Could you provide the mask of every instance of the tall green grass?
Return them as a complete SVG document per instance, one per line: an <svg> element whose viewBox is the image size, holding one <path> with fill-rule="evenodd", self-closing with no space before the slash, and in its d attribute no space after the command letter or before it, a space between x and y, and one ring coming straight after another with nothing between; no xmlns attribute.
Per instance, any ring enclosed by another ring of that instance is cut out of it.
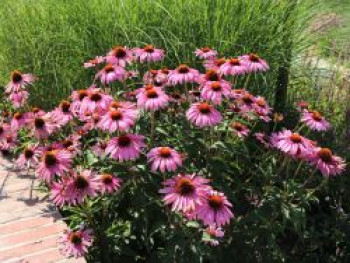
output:
<svg viewBox="0 0 350 263"><path fill-rule="evenodd" d="M2 0L0 7L0 83L7 83L10 70L17 69L33 73L40 78L32 95L32 103L42 106L50 106L66 96L73 89L79 89L88 86L91 81L91 72L82 69L82 63L98 54L104 54L114 45L136 46L150 43L166 49L168 53L166 64L172 66L184 61L196 67L193 52L196 47L209 46L217 49L224 55L239 55L246 52L257 52L269 62L272 70L266 79L260 79L253 85L256 89L268 91L268 96L273 94L277 70L285 58L287 43L292 43L292 48L299 47L303 37L303 30L308 18L306 7L297 0L73 0ZM294 1L299 2L294 9L289 8Z"/></svg>

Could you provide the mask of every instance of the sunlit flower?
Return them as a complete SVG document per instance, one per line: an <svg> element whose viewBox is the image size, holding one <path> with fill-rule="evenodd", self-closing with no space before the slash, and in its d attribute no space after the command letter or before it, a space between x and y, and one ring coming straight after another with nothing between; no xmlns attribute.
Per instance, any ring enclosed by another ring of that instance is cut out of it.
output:
<svg viewBox="0 0 350 263"><path fill-rule="evenodd" d="M233 205L229 202L224 194L213 190L211 190L203 199L200 205L197 206L196 211L197 217L202 220L204 224L209 225L214 225L218 227L229 223L230 219L234 217L233 213L231 212L230 208Z"/></svg>
<svg viewBox="0 0 350 263"><path fill-rule="evenodd" d="M162 199L166 205L171 205L172 211L180 211L185 213L189 211L194 211L199 203L200 205L201 199L206 193L210 191L210 186L208 186L209 180L195 174L179 174L163 182L164 187L158 192L165 195Z"/></svg>
<svg viewBox="0 0 350 263"><path fill-rule="evenodd" d="M323 176L327 177L331 176L335 176L342 173L345 169L346 165L344 160L341 158L337 156L333 155L332 151L328 148L316 148L306 157L308 161L319 169Z"/></svg>
<svg viewBox="0 0 350 263"><path fill-rule="evenodd" d="M59 176L66 172L70 169L72 161L72 157L70 153L68 151L64 150L46 150L42 155L41 160L38 167L36 171L37 176L41 179L47 181L45 182L50 182L55 175Z"/></svg>
<svg viewBox="0 0 350 263"><path fill-rule="evenodd" d="M106 58L106 62L111 64L113 65L120 66L124 68L125 68L127 64L131 64L133 60L133 57L132 50L129 49L125 47L120 46L116 46L107 54Z"/></svg>
<svg viewBox="0 0 350 263"><path fill-rule="evenodd" d="M29 126L31 129L32 134L37 138L40 139L44 139L48 138L49 135L53 133L56 127L55 126L52 121L47 115L44 116L33 116L35 117L29 119L28 122Z"/></svg>
<svg viewBox="0 0 350 263"><path fill-rule="evenodd" d="M39 160L41 153L40 149L36 146L31 146L33 147L26 147L19 156L15 162L15 163L18 167L23 169L28 168L33 168L37 166L39 162Z"/></svg>
<svg viewBox="0 0 350 263"><path fill-rule="evenodd" d="M169 147L157 147L150 150L150 151L147 155L148 162L151 164L151 170L154 172L158 170L159 169L163 174L166 170L170 172L175 171L178 167L182 166L182 160L179 153L173 149Z"/></svg>
<svg viewBox="0 0 350 263"><path fill-rule="evenodd" d="M20 91L15 91L9 94L9 99L11 102L13 107L15 108L19 108L23 106L26 102L28 98L29 94L26 90L18 90Z"/></svg>
<svg viewBox="0 0 350 263"><path fill-rule="evenodd" d="M81 172L77 172L72 174L72 182L69 186L68 190L70 191L70 195L74 200L75 204L81 204L87 196L88 197L94 197L98 195L98 191L100 187L99 180L93 172L89 170L84 170Z"/></svg>
<svg viewBox="0 0 350 263"><path fill-rule="evenodd" d="M106 153L110 155L112 158L121 162L126 161L133 160L137 159L140 155L141 150L146 146L144 142L144 136L136 134L127 134L116 137L115 137L109 140L109 141L106 148Z"/></svg>
<svg viewBox="0 0 350 263"><path fill-rule="evenodd" d="M177 85L187 83L196 82L200 79L199 78L200 75L198 70L191 68L188 66L184 64L181 64L179 67L174 70L169 74L168 79L169 84L173 85Z"/></svg>
<svg viewBox="0 0 350 263"><path fill-rule="evenodd" d="M208 244L211 246L218 246L219 244L219 240L224 236L224 232L221 227L209 226L204 230L203 242ZM209 237L206 237L207 236Z"/></svg>
<svg viewBox="0 0 350 263"><path fill-rule="evenodd" d="M102 84L107 85L115 81L123 81L127 78L127 74L126 70L122 67L117 65L107 64L103 69L96 74L96 78L100 78Z"/></svg>
<svg viewBox="0 0 350 263"><path fill-rule="evenodd" d="M10 132L10 125L6 123L0 123L0 140L5 139L3 138L7 138L5 137L10 134L11 130Z"/></svg>
<svg viewBox="0 0 350 263"><path fill-rule="evenodd" d="M73 119L73 117L71 109L71 103L68 101L62 101L58 107L50 113L50 116L54 123L55 123L59 126L63 126L65 125Z"/></svg>
<svg viewBox="0 0 350 263"><path fill-rule="evenodd" d="M28 122L28 114L26 113L16 112L16 114L15 112L11 121L11 130L16 131L25 126Z"/></svg>
<svg viewBox="0 0 350 263"><path fill-rule="evenodd" d="M121 131L128 131L134 124L137 118L137 111L136 111L132 109L121 109L123 108L115 109L110 107L109 111L104 115L101 118L97 126L98 127L103 130L108 131L112 133L118 130Z"/></svg>
<svg viewBox="0 0 350 263"><path fill-rule="evenodd" d="M50 189L50 197L52 201L56 206L61 208L65 205L75 205L76 203L74 197L71 192L72 184L73 184L73 180L71 176L65 175L60 178L57 182L52 182Z"/></svg>
<svg viewBox="0 0 350 263"><path fill-rule="evenodd" d="M169 96L165 94L166 93L159 88L153 87L140 92L137 96L137 106L141 108L150 111L156 111L166 107L168 105L169 101Z"/></svg>
<svg viewBox="0 0 350 263"><path fill-rule="evenodd" d="M106 173L104 173L99 176L100 186L100 190L102 194L108 193L112 193L118 191L121 185L121 179L112 175L113 174Z"/></svg>
<svg viewBox="0 0 350 263"><path fill-rule="evenodd" d="M217 104L215 105L221 104L222 100L223 97L228 98L230 94L231 89L231 85L226 81L212 81L214 82L204 84L202 88L201 95L204 100L207 100L213 102L213 104Z"/></svg>
<svg viewBox="0 0 350 263"><path fill-rule="evenodd" d="M219 71L221 66L227 61L225 58L220 58L218 59L213 58L206 60L204 63L204 67L208 70L214 70Z"/></svg>
<svg viewBox="0 0 350 263"><path fill-rule="evenodd" d="M147 45L142 48L135 48L134 51L136 58L138 58L139 59L141 63L148 62L146 63L156 62L160 61L164 59L164 50L155 48L153 45Z"/></svg>
<svg viewBox="0 0 350 263"><path fill-rule="evenodd" d="M12 132L8 134L3 138L0 141L0 150L5 151L11 151L16 146L17 142L17 133L16 131L12 131Z"/></svg>
<svg viewBox="0 0 350 263"><path fill-rule="evenodd" d="M320 131L327 131L330 127L330 123L317 111L312 111L304 110L301 118L301 122L305 123L311 130Z"/></svg>
<svg viewBox="0 0 350 263"><path fill-rule="evenodd" d="M232 59L228 59L225 63L220 66L219 71L222 74L226 76L226 75L230 75L233 76L246 74L248 70L248 63L241 59L237 58L230 58Z"/></svg>
<svg viewBox="0 0 350 263"><path fill-rule="evenodd" d="M284 130L282 131L277 133L273 133L270 140L272 146L288 154L293 157L302 157L308 154L312 151L314 147L314 143L310 140L302 136L298 133L293 133L292 131L288 130Z"/></svg>
<svg viewBox="0 0 350 263"><path fill-rule="evenodd" d="M257 54L252 53L249 55L244 55L240 57L238 57L246 62L247 62L247 66L248 72L252 72L265 71L269 70L269 66L266 61L260 58Z"/></svg>
<svg viewBox="0 0 350 263"><path fill-rule="evenodd" d="M84 97L82 101L81 100L80 110L80 114L84 115L88 113L92 113L97 112L99 113L104 112L108 109L109 105L113 100L113 99L110 95L100 91L99 89L95 89L90 92L89 92L88 96Z"/></svg>
<svg viewBox="0 0 350 263"><path fill-rule="evenodd" d="M195 103L191 105L189 109L186 113L186 116L189 121L195 125L199 127L203 127L214 126L221 122L222 118L222 117L219 111L218 111L212 106L205 102L200 103L199 101L199 103Z"/></svg>
<svg viewBox="0 0 350 263"><path fill-rule="evenodd" d="M35 77L31 74L23 74L21 71L17 70L13 70L15 71L11 72L11 79L10 83L7 84L6 89L6 93L18 92L22 90L28 85L33 83L35 79Z"/></svg>
<svg viewBox="0 0 350 263"><path fill-rule="evenodd" d="M202 47L204 48L196 49L195 51L195 55L200 58L203 59L212 59L216 57L217 55L217 51L212 49L209 47Z"/></svg>
<svg viewBox="0 0 350 263"><path fill-rule="evenodd" d="M73 256L74 258L82 257L88 252L88 248L92 246L92 235L93 231L90 229L84 229L82 228L76 231L70 230L65 230L63 234L59 237L58 241L61 253L67 257Z"/></svg>

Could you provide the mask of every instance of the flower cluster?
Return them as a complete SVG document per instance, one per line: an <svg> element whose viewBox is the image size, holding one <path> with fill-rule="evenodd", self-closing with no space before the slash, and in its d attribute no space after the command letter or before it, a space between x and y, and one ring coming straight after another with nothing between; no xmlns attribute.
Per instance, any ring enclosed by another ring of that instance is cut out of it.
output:
<svg viewBox="0 0 350 263"><path fill-rule="evenodd" d="M285 130L273 133L270 137L261 131L253 131L256 122L270 122L272 109L263 97L254 95L245 88L237 87L239 78L248 79L249 74L267 71L270 66L255 53L229 58L219 58L216 50L205 47L195 51L196 56L203 61L204 73L186 64L181 64L174 69L165 68L151 69L158 62L163 60L165 51L146 44L143 48L114 47L104 56L99 56L85 63L84 67L94 71L94 83L88 88L73 91L68 100L62 101L54 110L47 112L38 108L30 109L26 102L28 95L26 87L34 81L34 76L15 70L11 75L11 82L5 88L13 107L11 116L3 117L0 126L0 150L11 151L17 148L22 150L15 163L21 168L32 169L38 178L48 186L52 200L59 207L84 206L87 200L106 198L119 194L132 176L120 179L119 170L109 170L105 167L95 166L88 160L92 155L104 164L123 165L131 171L137 170L140 165L146 166L144 179L163 177L162 188L158 190L162 196L164 204L182 216L183 220L197 220L202 224L203 242L216 246L224 235L223 227L229 224L233 217L232 204L220 187L212 187L215 183L207 169L195 166L196 157L188 158L182 144L190 143L157 138L157 123L166 123L173 132L181 131L185 134L198 134L198 130L203 129L204 139L207 130L214 132L228 140L249 138L251 134L268 149L275 148L295 159L301 159L316 167L326 176L335 176L345 169L344 161L333 154L330 149L318 147L316 143L296 132ZM63 252L68 255L83 256L92 244L92 231L87 227L76 231L68 230L60 240ZM303 108L301 122L312 130L321 131L329 129L330 125L320 113ZM142 85L136 85L135 78L141 81ZM141 64L147 64L148 70ZM200 149L196 154L203 154Z"/></svg>

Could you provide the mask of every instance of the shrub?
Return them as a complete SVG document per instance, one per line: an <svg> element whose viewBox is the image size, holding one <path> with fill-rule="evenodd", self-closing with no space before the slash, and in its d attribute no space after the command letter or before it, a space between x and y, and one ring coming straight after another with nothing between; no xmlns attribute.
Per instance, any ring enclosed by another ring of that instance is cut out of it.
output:
<svg viewBox="0 0 350 263"><path fill-rule="evenodd" d="M301 258L314 259L321 250L322 257L332 260L333 254L322 249L335 248L332 242L342 240L342 234L332 228L332 236L327 235L328 243L324 243L325 232L319 233L319 228L332 226L335 210L317 206L317 202L345 168L344 161L327 148L323 148L301 134L326 131L331 125L320 113L303 105L298 105L301 117L297 125L290 130L276 130L284 116L271 116L271 109L265 99L245 89L240 89L239 83L248 83L250 78L263 79L269 65L255 53L218 61L219 54L208 47L196 50L197 57L204 59L200 71L183 63L174 69L159 68L158 64L164 57L164 51L151 45L141 48L131 49L121 46L114 47L107 55L87 62L85 66L95 77L91 88L74 91L68 100L49 112L28 107L26 88L35 80L32 75L13 70L5 94L12 103L5 106L0 144L2 151L17 156L16 165L34 171L55 204L60 207L70 228L59 241L65 255L86 256L90 262L209 262L227 262L235 258L240 262L277 262ZM327 215L325 220L313 220L317 215L322 219ZM271 135L269 131L271 118L273 118ZM344 247L336 246L341 253ZM337 254L335 259L345 256Z"/></svg>

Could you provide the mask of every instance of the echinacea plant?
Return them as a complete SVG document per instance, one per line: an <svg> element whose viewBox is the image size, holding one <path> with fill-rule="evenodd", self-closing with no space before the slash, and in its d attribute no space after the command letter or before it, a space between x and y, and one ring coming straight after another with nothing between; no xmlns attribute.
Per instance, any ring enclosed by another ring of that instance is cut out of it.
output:
<svg viewBox="0 0 350 263"><path fill-rule="evenodd" d="M6 89L9 115L3 115L0 126L0 148L4 153L12 152L17 159L15 165L34 173L49 193L52 201L60 209L70 227L59 240L64 255L77 257L84 256L94 262L136 262L189 262L189 255L194 253L199 260L215 257L207 246L222 246L226 249L239 240L245 219L272 201L261 194L262 188L271 189L289 178L292 170L302 186L308 187L308 176L317 178L317 170L326 178L338 176L345 168L345 162L328 148L322 148L314 141L301 134L306 129L321 131L329 129L330 125L319 112L304 109L301 113L301 129L297 124L294 130L284 129L267 134L269 123L272 119L272 109L263 97L253 95L249 90L249 86L241 87L238 83L246 83L251 74L262 74L270 68L267 62L255 54L250 54L228 58L220 58L217 51L207 47L198 49L194 52L199 59L204 59L201 69L182 64L174 69L168 69L161 64L166 52L149 44L141 48L115 46L104 56L98 56L83 65L95 75L94 82L89 88L80 87L51 111L47 112L38 108L30 108L26 101L35 77L16 70L11 73L11 80ZM254 180L266 167L270 169L270 174L260 182ZM259 154L266 156L258 167ZM242 208L248 205L253 208L248 212ZM271 221L277 219L271 209Z"/></svg>

